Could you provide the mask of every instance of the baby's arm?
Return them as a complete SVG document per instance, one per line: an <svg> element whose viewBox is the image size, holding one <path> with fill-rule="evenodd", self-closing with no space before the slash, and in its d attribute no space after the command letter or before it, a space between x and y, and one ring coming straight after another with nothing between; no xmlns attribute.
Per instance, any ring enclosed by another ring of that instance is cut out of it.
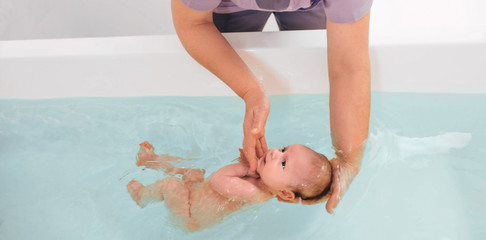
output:
<svg viewBox="0 0 486 240"><path fill-rule="evenodd" d="M210 184L213 190L228 198L241 201L258 202L267 201L274 196L268 191L264 190L259 180L252 175L250 171L249 166L241 163L228 165L220 169L211 176L210 180Z"/></svg>

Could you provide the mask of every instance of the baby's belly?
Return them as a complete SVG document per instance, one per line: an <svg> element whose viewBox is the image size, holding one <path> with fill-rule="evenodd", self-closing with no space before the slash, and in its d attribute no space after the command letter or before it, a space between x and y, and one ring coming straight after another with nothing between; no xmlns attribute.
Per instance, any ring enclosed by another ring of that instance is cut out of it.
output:
<svg viewBox="0 0 486 240"><path fill-rule="evenodd" d="M240 201L233 201L226 198L216 192L210 187L208 182L203 183L194 185L191 192L191 214L192 218L198 222L202 228L218 223L223 220L224 217L230 214L235 211L239 210L245 204Z"/></svg>

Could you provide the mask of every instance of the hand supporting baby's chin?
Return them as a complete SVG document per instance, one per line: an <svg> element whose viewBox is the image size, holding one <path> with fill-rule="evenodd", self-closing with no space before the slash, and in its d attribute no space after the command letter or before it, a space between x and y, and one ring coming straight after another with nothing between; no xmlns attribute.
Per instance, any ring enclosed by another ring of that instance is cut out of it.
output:
<svg viewBox="0 0 486 240"><path fill-rule="evenodd" d="M243 152L243 149L240 148L239 150L240 152L240 157L238 159L239 162L244 165L248 167L248 172L246 176L254 178L260 178L260 176L258 172L256 171L251 171L249 167L249 163L245 156Z"/></svg>
<svg viewBox="0 0 486 240"><path fill-rule="evenodd" d="M258 172L249 170L247 176L249 177L256 178L260 178L260 176Z"/></svg>

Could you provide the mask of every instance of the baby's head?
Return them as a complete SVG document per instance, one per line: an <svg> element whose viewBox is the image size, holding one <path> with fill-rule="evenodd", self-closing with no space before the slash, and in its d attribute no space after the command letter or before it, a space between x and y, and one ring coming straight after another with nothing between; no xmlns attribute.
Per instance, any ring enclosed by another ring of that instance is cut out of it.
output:
<svg viewBox="0 0 486 240"><path fill-rule="evenodd" d="M313 204L321 202L328 198L328 194L332 180L332 169L330 163L326 157L303 145L294 144L281 149L271 149L266 152L263 157L258 160L257 167L257 171L262 181L277 197L281 201L293 203Z"/></svg>

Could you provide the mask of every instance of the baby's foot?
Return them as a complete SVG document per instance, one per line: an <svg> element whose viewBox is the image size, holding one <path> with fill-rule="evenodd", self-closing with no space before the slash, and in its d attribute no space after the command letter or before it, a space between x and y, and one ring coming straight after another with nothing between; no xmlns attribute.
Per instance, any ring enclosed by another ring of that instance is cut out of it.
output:
<svg viewBox="0 0 486 240"><path fill-rule="evenodd" d="M140 146L148 149L152 151L154 150L153 144L152 146L148 141L146 141L144 142L138 145L140 145Z"/></svg>
<svg viewBox="0 0 486 240"><path fill-rule="evenodd" d="M141 191L144 187L141 183L135 180L131 180L127 185L127 189L130 194L132 198L137 204L138 205L143 208L144 206L141 205Z"/></svg>
<svg viewBox="0 0 486 240"><path fill-rule="evenodd" d="M136 165L139 166L146 166L147 163L152 162L157 158L157 155L153 152L154 150L153 146L148 142L146 141L140 144L140 149L137 155L137 161Z"/></svg>

